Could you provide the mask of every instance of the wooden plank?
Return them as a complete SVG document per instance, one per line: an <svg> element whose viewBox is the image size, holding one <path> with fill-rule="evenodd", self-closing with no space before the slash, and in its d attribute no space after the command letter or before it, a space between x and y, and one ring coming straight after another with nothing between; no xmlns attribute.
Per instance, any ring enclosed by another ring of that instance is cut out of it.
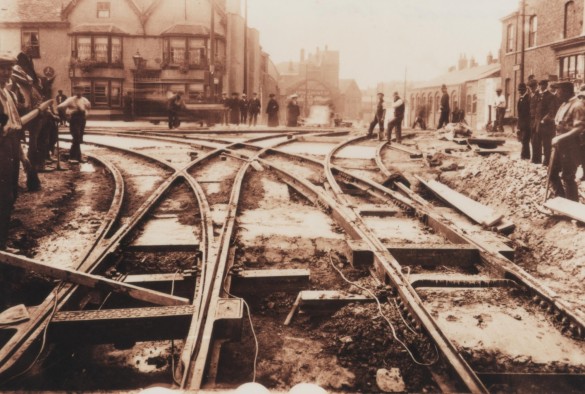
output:
<svg viewBox="0 0 585 394"><path fill-rule="evenodd" d="M69 269L54 266L21 256L19 256L4 252L0 252L0 262L15 267L22 268L28 271L33 271L51 278L61 280L90 288L100 289L123 294L135 299L159 305L167 306L186 305L189 303L189 299L174 296L164 293L143 288L106 278Z"/></svg>
<svg viewBox="0 0 585 394"><path fill-rule="evenodd" d="M189 327L196 309L191 305L177 306L150 307L96 310L66 311L57 312L51 321L49 333L51 341L63 342L70 344L74 343L93 344L120 343L177 339L184 339L188 332Z"/></svg>
<svg viewBox="0 0 585 394"><path fill-rule="evenodd" d="M500 222L503 217L504 216L497 213L491 208L480 203L460 193L437 181L432 180L426 181L417 176L415 177L424 185L432 191L439 197L463 213L477 223L490 227Z"/></svg>
<svg viewBox="0 0 585 394"><path fill-rule="evenodd" d="M408 244L386 243L384 245L387 249L396 259L402 265L440 266L471 266L480 262L480 256L479 251L475 246L464 244Z"/></svg>
<svg viewBox="0 0 585 394"><path fill-rule="evenodd" d="M505 144L506 140L504 139L495 138L489 137L482 138L476 137L471 137L473 138L468 138L468 142L471 144L477 144L475 145L486 144L498 146Z"/></svg>
<svg viewBox="0 0 585 394"><path fill-rule="evenodd" d="M399 212L396 208L388 207L389 206L383 207L371 204L366 204L358 206L358 211L360 215L365 216L379 216L383 217L390 216L395 216Z"/></svg>
<svg viewBox="0 0 585 394"><path fill-rule="evenodd" d="M310 269L267 269L265 270L248 270L242 271L233 276L232 288L231 292L234 294L252 294L261 292L264 293L271 293L276 291L289 292L298 292L304 288L308 288L310 281Z"/></svg>
<svg viewBox="0 0 585 394"><path fill-rule="evenodd" d="M545 202L544 206L554 212L567 216L571 218L579 221L585 223L585 205L577 202L560 197L556 197Z"/></svg>

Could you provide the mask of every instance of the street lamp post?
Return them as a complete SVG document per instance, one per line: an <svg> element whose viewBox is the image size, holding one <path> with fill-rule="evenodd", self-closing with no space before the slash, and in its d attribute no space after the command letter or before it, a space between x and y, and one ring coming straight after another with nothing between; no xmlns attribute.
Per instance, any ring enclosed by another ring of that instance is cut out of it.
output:
<svg viewBox="0 0 585 394"><path fill-rule="evenodd" d="M137 85L136 80L139 74L139 71L142 66L143 62L143 58L139 52L138 49L136 53L132 58L136 69L134 75L133 86L134 86L132 98L132 108L133 116L137 115L136 114L135 106L136 92Z"/></svg>

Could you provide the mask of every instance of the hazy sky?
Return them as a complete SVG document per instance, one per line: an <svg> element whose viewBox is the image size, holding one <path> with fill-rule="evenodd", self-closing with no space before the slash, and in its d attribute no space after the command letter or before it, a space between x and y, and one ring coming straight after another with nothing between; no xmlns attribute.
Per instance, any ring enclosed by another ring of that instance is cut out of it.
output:
<svg viewBox="0 0 585 394"><path fill-rule="evenodd" d="M501 39L501 18L518 8L518 0L248 0L248 26L259 29L261 45L275 63L292 60L298 61L301 47L314 54L316 47L328 46L330 50L340 50L340 78L355 78L362 89L374 85L379 81L402 80L407 66L409 80L423 80L432 78L447 71L448 67L456 64L461 53L474 56L480 65L485 63L487 54L490 50L497 58Z"/></svg>

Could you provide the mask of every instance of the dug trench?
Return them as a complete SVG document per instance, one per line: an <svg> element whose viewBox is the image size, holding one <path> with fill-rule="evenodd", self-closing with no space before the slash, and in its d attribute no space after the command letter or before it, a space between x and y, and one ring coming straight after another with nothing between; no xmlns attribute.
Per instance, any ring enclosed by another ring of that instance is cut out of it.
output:
<svg viewBox="0 0 585 394"><path fill-rule="evenodd" d="M14 208L8 246L17 249L26 256L55 265L70 268L76 266L85 251L95 240L96 232L102 222L104 213L108 211L113 195L113 180L104 167L93 161L78 166L74 165L63 171L53 171L39 174L42 184L42 190L34 193L26 192L22 187ZM48 294L53 286L52 280L32 272L25 272L19 269L0 266L0 310L22 303L28 306L38 305ZM25 176L21 173L20 186L26 183Z"/></svg>
<svg viewBox="0 0 585 394"><path fill-rule="evenodd" d="M237 285L236 279L232 277L233 291L249 303L253 329L244 321L240 339L222 343L215 382L217 388L232 388L253 379L272 389L285 390L301 382L314 382L324 388L338 392L368 392L379 391L376 381L377 370L399 368L404 380L405 390L421 392L438 390L428 369L413 362L404 349L393 337L388 323L379 315L377 305L371 302L344 303L331 309L324 304L305 310L301 307L288 325L284 324L300 290L338 290L340 295L369 296L357 287L349 285L339 274L338 269L349 279L373 291L381 301L383 313L396 328L398 337L407 344L418 360L429 361L436 357L436 350L425 336L409 332L402 322L397 310L389 300L387 287L375 281L367 269L355 269L350 266L344 254L347 236L332 220L328 214L319 210L291 188L266 172L252 172L247 174L237 223L236 250L231 276L271 271L276 273L293 269L309 271L308 281L295 288L263 288L255 285L253 291ZM258 340L258 357L255 361L254 333Z"/></svg>
<svg viewBox="0 0 585 394"><path fill-rule="evenodd" d="M79 333L83 339L64 338L60 331L49 330L48 343L38 360L26 375L9 383L8 388L20 390L129 390L156 384L173 385L173 367L178 361L183 344L183 339L135 341L131 332L123 331L124 337L114 342L102 343L103 332L87 326L88 332ZM172 281L156 282L143 285L152 289L192 300L196 283L193 275L182 276L185 272L198 270L198 262L196 250L201 234L199 209L192 192L185 182L176 182L122 243L122 248L110 257L112 264L106 270L100 269L103 275L116 280L128 281L130 277L146 276L160 274L172 274ZM142 302L111 294L104 293L98 296L91 296L84 310L101 310L115 313L121 308L135 308L149 306ZM146 336L165 336L166 327L147 321L140 329L146 332ZM85 298L85 292L79 292L70 299L63 309L76 311ZM185 325L184 332L189 328Z"/></svg>

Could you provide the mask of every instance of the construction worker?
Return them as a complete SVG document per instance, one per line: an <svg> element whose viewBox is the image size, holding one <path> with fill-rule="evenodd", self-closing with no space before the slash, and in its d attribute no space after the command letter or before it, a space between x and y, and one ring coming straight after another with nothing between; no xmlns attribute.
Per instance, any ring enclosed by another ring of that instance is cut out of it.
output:
<svg viewBox="0 0 585 394"><path fill-rule="evenodd" d="M395 127L396 129L396 142L401 144L401 130L402 122L404 117L405 107L404 101L399 96L398 92L394 92L393 97L394 101L391 105L394 111L394 115L393 119L388 122L387 129L387 138L389 145L391 142L392 132ZM380 140L382 139L380 136Z"/></svg>
<svg viewBox="0 0 585 394"><path fill-rule="evenodd" d="M554 159L550 168L550 183L557 196L563 197L578 202L579 198L578 187L575 178L576 172L580 162L582 148L582 144L585 140L585 104L583 100L585 97L585 92L581 92L574 98L574 85L570 82L561 82L554 85L558 90L559 101L562 103L558 110L554 119L556 127L556 136L552 139L551 143L555 150L554 155Z"/></svg>
<svg viewBox="0 0 585 394"><path fill-rule="evenodd" d="M386 111L386 106L384 102L384 94L380 92L377 95L378 101L374 118L370 124L368 131L367 137L371 138L373 135L373 131L376 125L380 126L379 127L379 133L380 139L383 134L384 130L384 123Z"/></svg>
<svg viewBox="0 0 585 394"><path fill-rule="evenodd" d="M21 120L17 109L16 100L12 92L5 86L11 77L12 67L16 63L16 59L9 55L0 55L0 250L5 250L7 241L11 215L17 197L20 162L21 160L26 168L31 166L23 151L20 142L24 137Z"/></svg>

